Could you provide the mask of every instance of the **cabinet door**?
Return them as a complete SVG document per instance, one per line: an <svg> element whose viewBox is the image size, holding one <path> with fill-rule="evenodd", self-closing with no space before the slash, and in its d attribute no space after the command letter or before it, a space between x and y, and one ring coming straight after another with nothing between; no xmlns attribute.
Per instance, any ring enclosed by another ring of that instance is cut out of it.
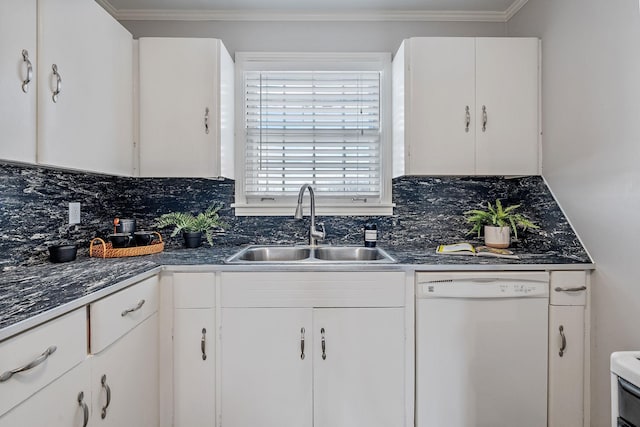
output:
<svg viewBox="0 0 640 427"><path fill-rule="evenodd" d="M92 367L93 425L121 427L123 426L154 427L159 424L158 389L158 317L157 312L100 353L92 357Z"/></svg>
<svg viewBox="0 0 640 427"><path fill-rule="evenodd" d="M539 135L538 100L539 96L538 53L538 40L533 38L477 38L476 43L476 101L474 118L476 127L476 175L539 175ZM483 131L483 122L486 113L486 126Z"/></svg>
<svg viewBox="0 0 640 427"><path fill-rule="evenodd" d="M314 352L314 427L384 427L405 425L404 416L404 347L405 343L404 324L404 310L400 308L341 308L337 309L316 309L313 316Z"/></svg>
<svg viewBox="0 0 640 427"><path fill-rule="evenodd" d="M550 306L549 337L549 380L548 427L583 427L584 350L584 306ZM562 355L559 354L563 348Z"/></svg>
<svg viewBox="0 0 640 427"><path fill-rule="evenodd" d="M0 418L0 427L36 426L59 427L83 427L90 414L89 406L91 397L90 388L90 371L88 362L83 362L37 393L16 407Z"/></svg>
<svg viewBox="0 0 640 427"><path fill-rule="evenodd" d="M475 173L475 118L474 114L475 102L475 47L473 38L429 38L410 38L408 55L409 79L406 93L407 101L406 134L409 167L405 170L407 174L454 175L471 175ZM467 108L470 122L467 128Z"/></svg>
<svg viewBox="0 0 640 427"><path fill-rule="evenodd" d="M2 129L2 144L0 144L0 159L33 163L36 161L36 84L35 80L36 66L36 0L3 0L0 4L0 92L2 96L0 103L0 129ZM31 64L32 79L29 84L23 86L28 74L28 63L23 57L23 49L26 53Z"/></svg>
<svg viewBox="0 0 640 427"><path fill-rule="evenodd" d="M139 45L140 101L140 176L208 177L218 176L219 172L216 143L218 135L217 86L217 76L220 41L213 39L165 38L141 38Z"/></svg>
<svg viewBox="0 0 640 427"><path fill-rule="evenodd" d="M38 162L42 164L120 175L132 175L133 134L132 101L133 50L132 35L95 2L83 0L38 0L38 60L39 64L38 83ZM61 81L57 102L53 102L52 93L58 86L52 68L56 64Z"/></svg>
<svg viewBox="0 0 640 427"><path fill-rule="evenodd" d="M312 370L313 348L311 337L312 319L312 309L296 308L222 308L221 343L221 421L223 426L244 427L281 427L285 426L308 427L313 426L312 395Z"/></svg>
<svg viewBox="0 0 640 427"><path fill-rule="evenodd" d="M216 355L215 346L216 338L214 309L179 309L174 311L174 427L215 426L215 390L216 386L215 375L215 359Z"/></svg>

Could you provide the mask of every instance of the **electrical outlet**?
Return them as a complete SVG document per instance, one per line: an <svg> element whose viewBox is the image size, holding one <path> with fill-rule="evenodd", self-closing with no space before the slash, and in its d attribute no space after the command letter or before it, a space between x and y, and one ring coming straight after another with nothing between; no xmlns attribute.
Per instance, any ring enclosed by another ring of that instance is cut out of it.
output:
<svg viewBox="0 0 640 427"><path fill-rule="evenodd" d="M69 225L78 224L80 224L81 220L81 204L78 202L70 202L69 205L69 222L68 220Z"/></svg>

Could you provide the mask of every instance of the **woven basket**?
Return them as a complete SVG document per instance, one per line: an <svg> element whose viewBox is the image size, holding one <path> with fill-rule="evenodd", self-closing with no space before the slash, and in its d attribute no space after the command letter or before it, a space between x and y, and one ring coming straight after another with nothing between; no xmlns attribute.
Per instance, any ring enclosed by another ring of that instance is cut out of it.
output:
<svg viewBox="0 0 640 427"><path fill-rule="evenodd" d="M91 240L89 255L93 257L109 258L139 256L162 252L164 248L164 243L161 234L157 232L153 232L159 237L159 242L144 246L140 246L121 248L114 248L110 242L106 242L100 238L95 238Z"/></svg>

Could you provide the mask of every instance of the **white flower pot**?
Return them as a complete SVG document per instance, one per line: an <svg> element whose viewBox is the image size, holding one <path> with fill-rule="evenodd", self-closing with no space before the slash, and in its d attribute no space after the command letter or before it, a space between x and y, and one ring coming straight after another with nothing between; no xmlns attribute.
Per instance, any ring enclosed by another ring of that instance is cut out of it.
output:
<svg viewBox="0 0 640 427"><path fill-rule="evenodd" d="M499 227L484 225L484 233L485 245L489 247L498 248L508 248L510 245L510 227L507 226L503 227Z"/></svg>

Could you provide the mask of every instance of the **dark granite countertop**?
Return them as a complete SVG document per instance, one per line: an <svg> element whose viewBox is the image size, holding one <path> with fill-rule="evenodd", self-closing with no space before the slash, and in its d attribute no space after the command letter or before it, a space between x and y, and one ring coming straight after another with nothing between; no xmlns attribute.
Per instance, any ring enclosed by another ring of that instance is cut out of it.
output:
<svg viewBox="0 0 640 427"><path fill-rule="evenodd" d="M44 263L40 265L11 269L0 274L0 340L116 291L148 275L154 274L164 267L205 268L237 270L258 269L302 269L311 271L322 269L346 269L399 268L410 271L429 270L525 270L592 269L593 265L590 259L566 253L551 252L541 253L529 253L513 249L520 256L519 260L453 255L439 255L435 253L435 245L408 248L381 246L397 260L397 264L380 266L364 265L283 266L227 265L223 260L242 248L237 246L211 248L206 246L196 249L171 249L161 253L142 257L103 259L80 256L75 261L61 264Z"/></svg>

